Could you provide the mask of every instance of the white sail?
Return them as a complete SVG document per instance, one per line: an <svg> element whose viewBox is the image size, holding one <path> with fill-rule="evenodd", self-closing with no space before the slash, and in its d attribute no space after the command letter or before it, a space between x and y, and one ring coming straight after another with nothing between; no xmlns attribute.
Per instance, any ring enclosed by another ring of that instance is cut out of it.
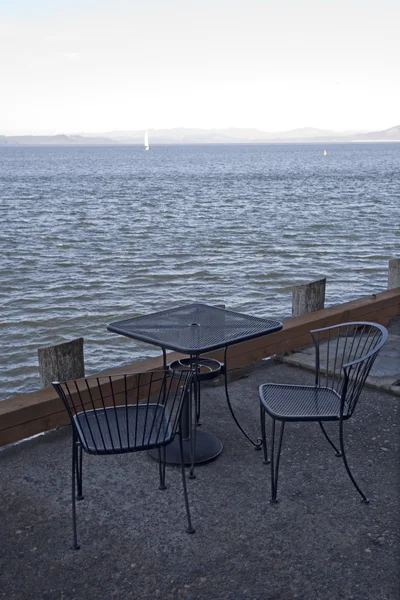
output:
<svg viewBox="0 0 400 600"><path fill-rule="evenodd" d="M148 131L146 128L144 138L144 142L145 150L148 151L150 149L148 137Z"/></svg>

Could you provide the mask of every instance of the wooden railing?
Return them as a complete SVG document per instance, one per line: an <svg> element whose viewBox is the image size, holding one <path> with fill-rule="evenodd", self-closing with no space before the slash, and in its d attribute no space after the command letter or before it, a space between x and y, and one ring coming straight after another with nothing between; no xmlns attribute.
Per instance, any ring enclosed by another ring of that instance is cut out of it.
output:
<svg viewBox="0 0 400 600"><path fill-rule="evenodd" d="M285 320L282 331L231 346L228 351L229 369L241 368L266 357L296 349L311 342L309 330L348 321L374 321L388 326L392 317L400 314L400 287L387 291ZM51 386L34 392L9 399L0 402L0 446L26 438L35 434L53 429L68 423L68 418L62 403ZM162 356L121 367L103 371L101 375L142 372L162 368ZM170 363L182 355L175 352L167 354ZM222 360L222 351L217 351L209 355Z"/></svg>

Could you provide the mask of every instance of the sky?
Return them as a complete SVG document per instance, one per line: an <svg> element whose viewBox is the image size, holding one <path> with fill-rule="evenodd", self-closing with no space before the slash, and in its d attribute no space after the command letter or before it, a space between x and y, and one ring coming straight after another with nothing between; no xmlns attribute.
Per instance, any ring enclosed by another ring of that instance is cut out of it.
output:
<svg viewBox="0 0 400 600"><path fill-rule="evenodd" d="M271 132L303 127L316 127L338 131L371 131L384 129L400 124L400 0L49 0L0 0L0 134L98 133L111 131L180 127L201 128L252 127Z"/></svg>

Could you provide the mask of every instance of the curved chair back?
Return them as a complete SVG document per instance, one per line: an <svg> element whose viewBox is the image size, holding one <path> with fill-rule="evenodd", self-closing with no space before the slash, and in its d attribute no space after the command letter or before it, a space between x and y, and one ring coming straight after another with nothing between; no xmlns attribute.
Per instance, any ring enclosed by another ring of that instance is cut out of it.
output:
<svg viewBox="0 0 400 600"><path fill-rule="evenodd" d="M84 449L93 454L122 453L148 449L166 445L172 441L178 429L184 404L188 399L188 391L192 377L191 371L178 372L154 371L150 372L87 378L61 383L54 381L53 385L62 400L69 415L72 426Z"/></svg>
<svg viewBox="0 0 400 600"><path fill-rule="evenodd" d="M387 329L379 324L368 322L350 322L315 330L310 332L314 341L316 352L316 386L334 389L341 398L341 414L347 417L351 416L359 398L361 391L378 353L388 337Z"/></svg>

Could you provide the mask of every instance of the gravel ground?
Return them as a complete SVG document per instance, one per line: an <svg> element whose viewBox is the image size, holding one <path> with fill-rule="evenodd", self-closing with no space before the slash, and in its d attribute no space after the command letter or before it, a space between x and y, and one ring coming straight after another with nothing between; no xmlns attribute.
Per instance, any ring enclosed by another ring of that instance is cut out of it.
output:
<svg viewBox="0 0 400 600"><path fill-rule="evenodd" d="M128 600L271 600L310 599L399 600L399 528L398 397L366 387L353 419L345 425L349 462L358 481L372 502L364 506L347 476L340 458L336 458L316 424L289 424L286 429L280 469L279 505L269 505L269 467L263 464L261 453L253 450L236 427L225 404L223 386L205 388L203 394L203 429L219 436L225 448L217 460L197 468L197 479L188 481L195 535L187 535L179 469L167 467L167 491L159 491L157 464L147 454L106 457L84 456L84 501L78 504L78 533L82 549L74 551L69 548L71 533L70 510L70 430L66 428L4 450L0 454L1 489L0 494L0 598L28 600ZM231 399L244 426L257 436L259 427L258 385L264 381L313 383L313 373L271 361L262 363L247 377L230 383Z"/></svg>

